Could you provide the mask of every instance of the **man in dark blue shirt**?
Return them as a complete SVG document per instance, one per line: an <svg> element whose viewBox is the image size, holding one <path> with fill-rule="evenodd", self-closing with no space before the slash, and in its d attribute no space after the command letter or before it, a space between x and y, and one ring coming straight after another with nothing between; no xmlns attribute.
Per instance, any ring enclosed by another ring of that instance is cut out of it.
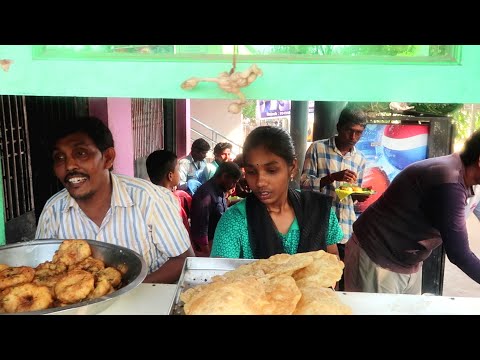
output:
<svg viewBox="0 0 480 360"><path fill-rule="evenodd" d="M428 159L414 163L400 172L379 199L367 208L353 225L353 235L347 244L345 258L345 291L421 294L421 269L423 261L429 257L433 249L443 244L449 260L473 280L480 284L480 259L470 250L465 218L465 209L468 199L474 196L474 185L480 184L480 131L476 131L466 142L463 150L459 153Z"/></svg>
<svg viewBox="0 0 480 360"><path fill-rule="evenodd" d="M198 189L192 199L191 218L191 238L194 249L198 256L210 256L211 245L217 224L223 214L227 209L226 195L228 191L235 187L241 176L241 171L237 164L230 162L222 162L219 166L213 178L209 180Z"/></svg>

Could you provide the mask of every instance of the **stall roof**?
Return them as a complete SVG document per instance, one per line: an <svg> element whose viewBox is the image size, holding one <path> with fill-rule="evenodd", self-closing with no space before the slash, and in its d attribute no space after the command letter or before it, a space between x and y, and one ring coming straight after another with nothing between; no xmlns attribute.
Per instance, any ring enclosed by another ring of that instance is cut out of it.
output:
<svg viewBox="0 0 480 360"><path fill-rule="evenodd" d="M451 56L429 61L372 61L371 57L357 57L355 61L332 57L325 61L297 61L293 58L278 58L247 57L247 45L239 55L236 70L243 71L254 62L262 69L264 75L243 90L248 99L274 99L340 101L393 101L447 103L480 103L480 45L461 45L453 46ZM141 58L133 56L115 57L82 57L51 53L45 45L1 45L0 50L0 60L5 59L13 61L7 71L0 70L0 94L12 95L111 97L166 98L231 99L234 95L226 93L213 83L203 83L191 90L183 90L179 84L191 77L216 77L219 73L230 70L232 66L231 57L187 55L179 56L148 56Z"/></svg>

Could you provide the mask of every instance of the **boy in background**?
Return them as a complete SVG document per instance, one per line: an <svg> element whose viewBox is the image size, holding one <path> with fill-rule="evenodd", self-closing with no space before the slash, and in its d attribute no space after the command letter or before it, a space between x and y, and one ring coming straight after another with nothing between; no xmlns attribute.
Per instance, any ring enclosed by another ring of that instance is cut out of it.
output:
<svg viewBox="0 0 480 360"><path fill-rule="evenodd" d="M166 188L172 191L179 201L181 216L184 224L188 232L190 233L190 229L189 216L192 198L189 194L182 190L176 190L180 180L179 163L178 163L176 154L168 150L156 150L147 157L146 164L147 172L152 183Z"/></svg>

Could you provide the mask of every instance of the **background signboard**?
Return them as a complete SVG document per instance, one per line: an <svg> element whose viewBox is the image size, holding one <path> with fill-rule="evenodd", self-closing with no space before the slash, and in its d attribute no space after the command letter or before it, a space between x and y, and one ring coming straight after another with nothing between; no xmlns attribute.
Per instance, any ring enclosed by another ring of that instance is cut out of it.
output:
<svg viewBox="0 0 480 360"><path fill-rule="evenodd" d="M291 100L257 100L256 113L256 118L261 119L275 117L281 117L290 116L291 106ZM309 113L313 114L314 110L314 101L309 101Z"/></svg>
<svg viewBox="0 0 480 360"><path fill-rule="evenodd" d="M355 205L356 212L362 212L382 194L400 171L410 164L428 158L428 147L429 125L381 124L374 124L368 123L364 132L356 147L360 151L365 155L367 162L363 180L363 187L371 186L377 192L366 201Z"/></svg>

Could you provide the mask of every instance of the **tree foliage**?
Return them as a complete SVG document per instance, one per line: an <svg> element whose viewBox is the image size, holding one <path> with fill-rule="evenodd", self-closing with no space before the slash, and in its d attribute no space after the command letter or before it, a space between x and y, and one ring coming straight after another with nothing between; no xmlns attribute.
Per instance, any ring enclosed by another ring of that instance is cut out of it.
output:
<svg viewBox="0 0 480 360"><path fill-rule="evenodd" d="M272 54L282 54L303 55L330 55L334 53L334 45L273 45L269 52Z"/></svg>
<svg viewBox="0 0 480 360"><path fill-rule="evenodd" d="M256 100L247 100L246 104L242 109L242 115L245 117L243 118L254 119L256 118Z"/></svg>
<svg viewBox="0 0 480 360"><path fill-rule="evenodd" d="M253 51L264 54L279 54L302 55L330 55L353 56L432 56L432 57L449 55L450 45L273 45L271 46L263 46L260 48L253 47Z"/></svg>
<svg viewBox="0 0 480 360"><path fill-rule="evenodd" d="M353 110L362 110L368 113L374 113L376 114L390 112L389 103L390 102L349 102L346 107Z"/></svg>
<svg viewBox="0 0 480 360"><path fill-rule="evenodd" d="M480 128L480 112L471 104L466 104L452 113L451 116L452 116L456 131L455 142L458 143L462 143L470 136L473 131Z"/></svg>
<svg viewBox="0 0 480 360"><path fill-rule="evenodd" d="M455 103L409 103L409 105L414 106L414 110L419 112L424 113L442 116L445 116L463 107L463 104Z"/></svg>
<svg viewBox="0 0 480 360"><path fill-rule="evenodd" d="M273 45L268 53L275 54L310 55L335 55L358 56L378 55L383 56L414 56L418 51L418 45Z"/></svg>
<svg viewBox="0 0 480 360"><path fill-rule="evenodd" d="M407 104L415 108L411 110L421 113L429 114L439 116L446 116L450 114L463 107L463 104L453 103L409 103ZM369 113L386 113L391 112L389 106L390 102L349 102L347 105L348 108L355 109L359 109Z"/></svg>
<svg viewBox="0 0 480 360"><path fill-rule="evenodd" d="M369 55L397 56L410 56L415 55L417 49L417 45L353 45L349 46L346 46L339 49L339 54L344 55L364 56Z"/></svg>

